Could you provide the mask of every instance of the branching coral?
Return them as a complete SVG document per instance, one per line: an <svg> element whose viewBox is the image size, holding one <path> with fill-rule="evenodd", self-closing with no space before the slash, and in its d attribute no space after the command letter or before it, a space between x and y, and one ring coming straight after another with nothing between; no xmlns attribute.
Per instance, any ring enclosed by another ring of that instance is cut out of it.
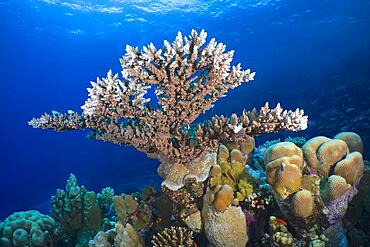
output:
<svg viewBox="0 0 370 247"><path fill-rule="evenodd" d="M175 40L172 44L165 40L163 49L158 49L151 43L141 51L131 46L126 46L126 53L121 60L123 80L119 79L118 75L109 71L106 78L100 79L92 83L92 88L88 89L89 96L82 108L83 114L73 112L65 114L56 113L51 115L45 114L38 118L33 119L28 123L35 128L53 129L59 131L78 129L92 129L91 138L121 144L131 145L143 152L168 164L182 163L187 164L208 151L214 151L220 142L242 140L245 135L255 135L282 130L301 130L307 128L307 119L302 110L290 111L283 110L279 105L271 110L267 104L259 110L245 111L238 117L235 113L229 118L222 116L215 116L209 121L199 124L191 124L199 115L211 108L218 99L225 96L228 90L254 79L255 73L249 70L242 70L240 64L231 67L234 51L225 52L226 46L211 39L209 43L205 45L207 33L203 30L198 34L194 29L189 37L185 37L179 32ZM146 96L148 89L153 87L159 107L154 107Z"/></svg>

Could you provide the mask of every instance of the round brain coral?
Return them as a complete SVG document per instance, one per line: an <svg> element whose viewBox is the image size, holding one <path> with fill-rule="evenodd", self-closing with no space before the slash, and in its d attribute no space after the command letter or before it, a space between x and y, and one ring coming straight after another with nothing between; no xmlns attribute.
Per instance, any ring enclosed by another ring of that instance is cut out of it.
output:
<svg viewBox="0 0 370 247"><path fill-rule="evenodd" d="M319 174L328 178L331 167L337 162L343 159L349 152L349 150L347 144L343 141L338 139L334 139L323 143L319 148L317 154L320 161L320 165L318 170Z"/></svg>
<svg viewBox="0 0 370 247"><path fill-rule="evenodd" d="M328 179L327 183L324 186L321 192L322 196L325 201L333 201L337 199L343 195L350 189L351 185L347 184L346 180L342 177L337 175L331 175Z"/></svg>
<svg viewBox="0 0 370 247"><path fill-rule="evenodd" d="M301 190L294 194L291 205L292 209L294 215L298 217L306 217L312 215L314 206L314 202L313 197L311 192L307 190Z"/></svg>
<svg viewBox="0 0 370 247"><path fill-rule="evenodd" d="M317 152L319 148L323 143L328 141L332 139L323 136L319 136L313 138L308 141L302 146L302 150L306 161L308 166L309 166L315 169L318 169L320 162L317 156Z"/></svg>
<svg viewBox="0 0 370 247"><path fill-rule="evenodd" d="M265 167L266 173L266 177L267 181L270 185L274 184L275 180L276 169L282 164L293 164L297 166L297 167L301 169L303 165L303 161L302 158L297 155L292 155L294 156L286 157L282 157L269 162L270 163L267 163Z"/></svg>
<svg viewBox="0 0 370 247"><path fill-rule="evenodd" d="M361 137L357 134L353 132L341 132L334 137L334 139L338 139L343 140L347 144L350 151L350 152L354 152L356 151L362 153L363 153L363 143Z"/></svg>
<svg viewBox="0 0 370 247"><path fill-rule="evenodd" d="M364 170L364 163L362 155L360 152L355 151L347 155L346 158L337 163L334 169L334 174L342 177L345 178L346 182L353 185L355 183L362 177Z"/></svg>

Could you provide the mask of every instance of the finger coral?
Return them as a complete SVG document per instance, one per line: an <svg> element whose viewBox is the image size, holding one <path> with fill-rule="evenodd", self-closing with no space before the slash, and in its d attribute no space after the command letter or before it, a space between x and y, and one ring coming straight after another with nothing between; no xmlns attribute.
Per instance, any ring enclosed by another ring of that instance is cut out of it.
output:
<svg viewBox="0 0 370 247"><path fill-rule="evenodd" d="M154 235L151 242L153 247L175 247L179 246L188 247L195 247L197 246L193 239L193 232L182 227L170 227L172 228L167 228L165 229L161 232Z"/></svg>
<svg viewBox="0 0 370 247"><path fill-rule="evenodd" d="M172 44L165 40L163 49L157 49L152 43L140 50L131 46L126 46L126 54L120 59L123 79L110 70L105 78L97 79L88 90L89 96L82 108L82 115L74 112L63 114L55 112L51 115L45 114L38 118L33 119L28 123L33 127L61 131L77 129L92 129L89 137L118 144L131 145L168 166L180 163L188 167L196 158L209 151L213 152L222 141L242 141L248 139L247 135L256 135L283 130L297 131L307 128L307 118L302 110L288 111L282 109L279 104L272 110L267 104L259 110L245 111L239 116L233 113L230 117L216 116L211 120L198 124L193 124L194 120L202 113L210 109L220 97L224 97L229 89L237 88L241 83L253 80L255 73L248 70L242 70L241 65L231 66L234 51L226 51L226 46L212 38L206 45L207 33L203 30L199 33L192 29L190 37L185 37L179 32ZM150 88L154 88L158 107L150 103L146 95ZM243 146L241 150L248 150L249 146Z"/></svg>

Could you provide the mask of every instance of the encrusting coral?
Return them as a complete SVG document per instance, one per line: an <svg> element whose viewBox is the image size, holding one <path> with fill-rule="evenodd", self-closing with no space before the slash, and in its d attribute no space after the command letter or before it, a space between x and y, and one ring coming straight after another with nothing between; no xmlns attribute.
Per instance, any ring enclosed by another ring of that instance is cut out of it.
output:
<svg viewBox="0 0 370 247"><path fill-rule="evenodd" d="M56 224L54 219L35 210L29 210L31 211L18 212L14 213L6 218L5 221L0 223L0 246L6 247L19 246L39 247L48 246L50 247L57 246L57 241L59 237L56 230Z"/></svg>

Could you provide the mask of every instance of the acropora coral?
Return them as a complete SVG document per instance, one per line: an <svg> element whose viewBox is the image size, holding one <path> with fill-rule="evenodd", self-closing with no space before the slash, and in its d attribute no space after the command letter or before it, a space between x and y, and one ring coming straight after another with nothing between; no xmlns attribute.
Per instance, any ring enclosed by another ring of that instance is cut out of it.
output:
<svg viewBox="0 0 370 247"><path fill-rule="evenodd" d="M225 96L228 90L237 87L242 83L253 80L255 73L248 69L243 71L240 64L231 67L234 51L225 52L226 46L212 38L206 45L207 33L203 30L199 33L192 29L190 37L185 37L179 32L173 43L164 40L164 49L156 49L153 43L140 50L131 46L126 45L126 53L120 60L122 68L122 80L110 70L105 78L92 82L92 88L88 88L89 96L82 108L83 112L80 114L73 112L62 114L45 114L38 118L33 119L28 123L33 127L61 131L77 129L89 129L93 131L90 137L96 139L121 144L131 145L152 157L160 160L163 166L172 166L176 164L182 164L188 167L198 157L214 151L221 142L228 141L244 141L246 135L255 135L282 130L298 131L307 128L307 118L302 110L288 111L282 109L279 103L274 109L270 109L268 103L259 110L244 111L240 117L233 113L229 118L222 116L214 116L212 120L197 124L192 124L200 114L210 109L219 98ZM158 108L149 103L150 98L146 98L147 91L154 86Z"/></svg>

